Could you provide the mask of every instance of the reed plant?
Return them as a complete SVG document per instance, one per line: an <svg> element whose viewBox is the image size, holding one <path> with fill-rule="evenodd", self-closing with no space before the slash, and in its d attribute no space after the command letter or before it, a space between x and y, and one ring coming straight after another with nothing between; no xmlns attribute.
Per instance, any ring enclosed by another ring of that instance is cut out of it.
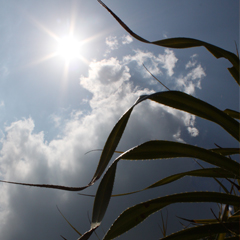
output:
<svg viewBox="0 0 240 240"><path fill-rule="evenodd" d="M145 191L149 189L157 188L170 183L187 176L212 178L220 185L224 192L194 192L178 193L153 199L130 207L120 214L102 239L107 240L113 239L123 234L142 222L152 214L163 209L169 205L179 203L195 203L213 202L222 206L218 215L211 219L183 219L195 225L194 227L185 228L180 231L166 236L166 223L163 227L162 231L164 236L162 239L166 240L191 239L214 239L218 240L229 239L227 240L239 239L240 203L239 191L240 187L240 164L229 156L239 154L239 148L221 148L207 149L184 143L160 140L149 141L134 147L120 154L112 163L108 168L109 163L117 149L118 144L123 134L132 112L135 107L144 101L149 100L189 113L212 122L220 126L229 134L238 141L240 140L239 131L239 112L229 109L221 110L206 102L180 91L171 91L169 90L148 95L140 96L132 106L123 115L116 124L109 135L104 147L95 173L88 185L81 187L70 187L54 185L31 184L11 182L10 183L39 187L52 188L70 191L80 191L91 186L101 178L95 197L93 208L90 230L81 235L73 226L73 228L80 236L77 240L84 240L88 239L96 229L100 226L108 207L112 194L117 167L120 160L136 160L165 159L183 157L198 159L214 166L183 172L169 176L154 183L140 191ZM181 49L195 47L204 47L217 58L226 58L233 66L228 69L234 80L239 86L239 56L216 46L196 39L184 38L175 38L167 39L151 42L141 37L135 33L111 10L101 1L101 0L97 0L118 22L128 33L136 39L145 43L164 47ZM220 180L224 179L231 184L231 189L227 189ZM118 195L121 196L140 192L139 191ZM230 206L234 210L230 215Z"/></svg>

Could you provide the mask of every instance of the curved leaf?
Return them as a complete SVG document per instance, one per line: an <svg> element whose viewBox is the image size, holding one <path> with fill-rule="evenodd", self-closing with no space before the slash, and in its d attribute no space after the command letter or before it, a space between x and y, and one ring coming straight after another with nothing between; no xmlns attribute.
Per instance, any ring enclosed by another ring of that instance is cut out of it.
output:
<svg viewBox="0 0 240 240"><path fill-rule="evenodd" d="M140 96L134 105L122 116L113 129L110 134L106 142L102 153L99 162L98 166L92 179L88 185L81 187L69 187L57 185L43 184L33 184L13 182L8 181L0 180L0 182L30 186L45 188L49 188L70 191L80 191L94 184L95 181L99 179L106 168L114 153L124 131L129 118L134 107L138 104L145 100L149 99L157 102L177 109L182 110L214 122L221 126L234 137L239 140L239 123L235 120L222 111L214 107L207 103L182 92L174 91L164 92L156 93L149 95Z"/></svg>
<svg viewBox="0 0 240 240"><path fill-rule="evenodd" d="M83 235L71 224L63 214L58 207L59 206L56 206L59 212L65 220L71 227L71 228L81 236Z"/></svg>
<svg viewBox="0 0 240 240"><path fill-rule="evenodd" d="M94 206L92 215L92 219L91 228L95 228L96 225L100 225L101 222L104 216L110 200L112 192L115 177L117 162L114 162L108 170L104 176L98 188L94 203Z"/></svg>
<svg viewBox="0 0 240 240"><path fill-rule="evenodd" d="M215 223L219 222L219 219L218 218L212 219L196 219L192 220L180 217L177 217L185 221L187 221L191 223L200 224L206 224ZM240 218L239 216L231 216L227 218L227 221L230 222L239 222Z"/></svg>
<svg viewBox="0 0 240 240"><path fill-rule="evenodd" d="M183 240L181 239L188 240L192 240L201 239L205 237L209 237L212 235L222 233L231 233L233 232L238 234L239 232L239 223L237 222L220 222L222 223L217 222L219 223L208 224L185 229L176 233L174 233L166 237L160 239L163 240Z"/></svg>
<svg viewBox="0 0 240 240"><path fill-rule="evenodd" d="M81 240L87 240L95 230L99 227L104 216L110 200L113 186L114 182L115 174L116 170L117 162L114 162L104 175L103 179L102 179L98 188L96 196L94 201L94 205L93 209L91 226L90 230L86 232L83 236L78 239Z"/></svg>
<svg viewBox="0 0 240 240"><path fill-rule="evenodd" d="M162 179L156 182L145 188L140 190L127 193L119 194L112 195L112 197L123 196L132 194L147 190L153 188L168 184L182 178L186 176L202 177L221 178L235 178L235 175L223 169L219 168L204 168L206 169L201 169L189 171L172 175Z"/></svg>
<svg viewBox="0 0 240 240"><path fill-rule="evenodd" d="M109 135L104 147L99 161L98 166L91 182L93 183L100 178L102 174L105 170L114 153L117 146L125 129L127 123L134 106L133 106L124 114L114 127L110 134L111 135Z"/></svg>
<svg viewBox="0 0 240 240"><path fill-rule="evenodd" d="M99 226L95 226L95 228L91 228L90 230L86 232L79 238L76 240L88 240L89 238L92 234Z"/></svg>
<svg viewBox="0 0 240 240"><path fill-rule="evenodd" d="M217 148L213 149L209 149L212 151L216 153L221 154L227 156L229 155L240 154L240 149L238 148Z"/></svg>
<svg viewBox="0 0 240 240"><path fill-rule="evenodd" d="M126 210L118 217L109 230L106 234L103 240L108 240L113 239L126 232L137 225L143 221L149 216L154 213L169 205L174 203L193 202L213 202L232 205L235 206L239 206L240 197L228 194L223 193L205 192L193 192L189 193L182 193L158 198L141 203L134 206Z"/></svg>
<svg viewBox="0 0 240 240"><path fill-rule="evenodd" d="M224 112L233 118L238 119L240 120L240 113L236 111L229 109L225 109Z"/></svg>
<svg viewBox="0 0 240 240"><path fill-rule="evenodd" d="M239 141L240 140L239 133L239 123L231 117L222 111L211 105L201 100L182 92L176 91L169 91L165 92L161 92L146 96L146 98L168 106L178 109L211 121L216 123L222 127L230 134Z"/></svg>
<svg viewBox="0 0 240 240"><path fill-rule="evenodd" d="M132 31L119 17L100 0L97 1L110 13L127 32L136 39L145 43L152 44L164 47L177 48L185 48L198 47L203 46L217 58L219 58L223 57L230 61L233 65L233 67L228 69L231 74L239 85L240 85L239 76L239 61L238 57L234 54L230 52L216 46L196 39L188 38L175 38L167 39L156 41L151 42L141 37Z"/></svg>
<svg viewBox="0 0 240 240"><path fill-rule="evenodd" d="M239 178L240 176L240 165L235 161L221 155L205 149L187 144L177 142L163 141L158 140L146 142L138 146L131 149L120 155L117 159L132 160L157 159L170 158L183 157L187 157L196 158L222 168L234 174Z"/></svg>
<svg viewBox="0 0 240 240"><path fill-rule="evenodd" d="M207 103L191 96L187 94L177 91L170 91L166 92L161 92L148 95L141 96L136 102L120 119L116 124L109 136L106 142L101 156L99 162L97 169L92 180L90 184L93 184L96 180L100 178L102 174L105 170L112 156L115 151L118 144L124 131L129 118L134 107L138 104L145 100L149 99L157 102L177 109L182 110L214 122L221 126L237 139L239 139L239 123L223 112L222 111Z"/></svg>
<svg viewBox="0 0 240 240"><path fill-rule="evenodd" d="M90 184L92 184L101 177L102 174L105 170L114 153L119 142L125 129L127 123L133 109L138 103L142 102L145 98L140 96L137 100L132 107L127 110L116 124L109 135L102 152L99 162L98 166Z"/></svg>

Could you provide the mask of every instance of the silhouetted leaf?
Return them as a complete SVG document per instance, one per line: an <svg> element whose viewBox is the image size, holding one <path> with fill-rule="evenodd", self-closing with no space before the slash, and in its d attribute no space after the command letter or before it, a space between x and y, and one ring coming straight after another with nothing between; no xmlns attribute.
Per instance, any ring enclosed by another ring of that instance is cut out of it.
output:
<svg viewBox="0 0 240 240"><path fill-rule="evenodd" d="M240 197L232 195L223 193L203 192L193 192L191 193L182 193L158 198L141 203L127 209L118 217L109 230L106 234L103 240L108 240L113 239L117 237L126 232L137 225L143 221L152 214L171 204L176 203L181 203L186 202L184 203L197 202L213 202L232 205L237 206L239 205ZM228 227L233 226L229 224L235 224L234 229L239 227L234 223L229 223ZM191 234L187 234L187 236L191 237ZM219 229L215 231L219 232ZM180 239L186 239L185 237ZM192 237L188 239L193 239ZM222 230L220 231L226 231Z"/></svg>

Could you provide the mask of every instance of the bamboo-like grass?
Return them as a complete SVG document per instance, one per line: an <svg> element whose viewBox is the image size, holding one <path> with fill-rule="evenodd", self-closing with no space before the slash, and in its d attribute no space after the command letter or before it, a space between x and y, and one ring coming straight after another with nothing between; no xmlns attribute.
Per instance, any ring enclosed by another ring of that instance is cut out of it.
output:
<svg viewBox="0 0 240 240"><path fill-rule="evenodd" d="M239 239L240 203L239 191L240 187L240 164L231 159L230 155L239 154L239 148L226 148L206 149L190 145L177 142L163 141L149 141L128 150L122 153L114 160L112 164L108 167L110 160L115 152L133 110L135 106L146 100L150 100L197 116L212 122L220 126L236 140L240 140L239 131L239 122L234 119L239 119L240 113L231 109L227 109L223 111L201 100L180 91L172 91L165 86L168 91L164 92L160 92L149 95L140 96L130 109L127 110L116 124L109 135L104 147L96 170L90 182L86 186L76 187L71 187L55 185L20 183L1 180L1 182L69 191L80 191L93 185L96 181L102 177L95 196L90 230L86 232L82 235L65 219L80 236L77 240L87 240L101 224L108 207L111 197L115 197L132 194L165 185L184 177L191 176L212 178L216 180L226 193L210 192L195 192L179 193L150 200L136 205L129 208L122 213L120 215L112 225L102 240L108 240L113 239L123 234L140 223L152 214L163 209L168 205L183 202L187 203L194 202L212 202L220 204L224 209L219 211L219 216L215 216L215 219L181 219L197 224L196 227L184 229L176 233L166 236L166 228L164 224L162 230L164 236L163 240L196 239L209 238L218 240L229 239ZM186 157L198 159L214 165L212 168L204 168L180 173L172 175L158 181L143 189L124 194L112 195L112 191L118 162L121 160L169 159L178 157ZM196 39L184 38L177 38L167 39L151 42L141 37L135 33L111 10L101 1L101 0L97 0L118 22L128 33L136 39L147 44L152 44L163 47L176 48L204 47L217 58L223 57L229 61L232 65L228 70L238 85L240 85L239 78L239 56L235 54L213 45ZM217 179L225 179L231 183L232 187L230 191ZM231 216L229 213L229 206L233 206L234 212Z"/></svg>

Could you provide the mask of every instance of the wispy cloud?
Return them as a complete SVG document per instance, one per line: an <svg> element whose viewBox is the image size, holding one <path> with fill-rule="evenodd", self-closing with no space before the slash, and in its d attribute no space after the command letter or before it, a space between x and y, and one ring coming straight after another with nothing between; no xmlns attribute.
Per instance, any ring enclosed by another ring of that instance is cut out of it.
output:
<svg viewBox="0 0 240 240"><path fill-rule="evenodd" d="M106 38L106 43L108 47L112 50L117 49L119 45L118 41L116 36L110 36Z"/></svg>
<svg viewBox="0 0 240 240"><path fill-rule="evenodd" d="M8 76L10 72L8 67L6 65L2 65L1 67L0 65L0 74L1 78L4 78Z"/></svg>
<svg viewBox="0 0 240 240"><path fill-rule="evenodd" d="M197 56L197 54L193 54L191 57L191 60L187 63L185 67L186 69L194 67L197 63L197 60L195 59Z"/></svg>
<svg viewBox="0 0 240 240"><path fill-rule="evenodd" d="M129 35L126 35L122 36L122 44L126 45L124 44L130 44L133 40L133 38Z"/></svg>
<svg viewBox="0 0 240 240"><path fill-rule="evenodd" d="M173 51L168 49L166 49L164 55L159 54L158 56L160 60L160 61L163 65L163 69L164 68L166 69L169 76L172 76L174 73L173 68L174 70L175 65L178 60L175 55Z"/></svg>
<svg viewBox="0 0 240 240"><path fill-rule="evenodd" d="M136 53L133 55L128 55L123 58L124 63L128 63L135 60L140 67L143 64L145 64L151 73L155 75L162 75L163 73L161 69L162 68L167 70L167 75L171 77L174 73L173 69L175 68L176 63L178 60L172 50L166 49L164 52L164 54L154 55L152 52L144 51L138 49L138 50L133 51ZM144 77L145 77L149 78L149 74L145 71L144 72Z"/></svg>
<svg viewBox="0 0 240 240"><path fill-rule="evenodd" d="M191 69L191 71L184 76L180 76L180 77L176 79L177 86L176 87L181 90L191 95L194 95L195 93L196 88L201 89L201 83L202 79L206 76L206 74L203 68L199 63L197 66Z"/></svg>

